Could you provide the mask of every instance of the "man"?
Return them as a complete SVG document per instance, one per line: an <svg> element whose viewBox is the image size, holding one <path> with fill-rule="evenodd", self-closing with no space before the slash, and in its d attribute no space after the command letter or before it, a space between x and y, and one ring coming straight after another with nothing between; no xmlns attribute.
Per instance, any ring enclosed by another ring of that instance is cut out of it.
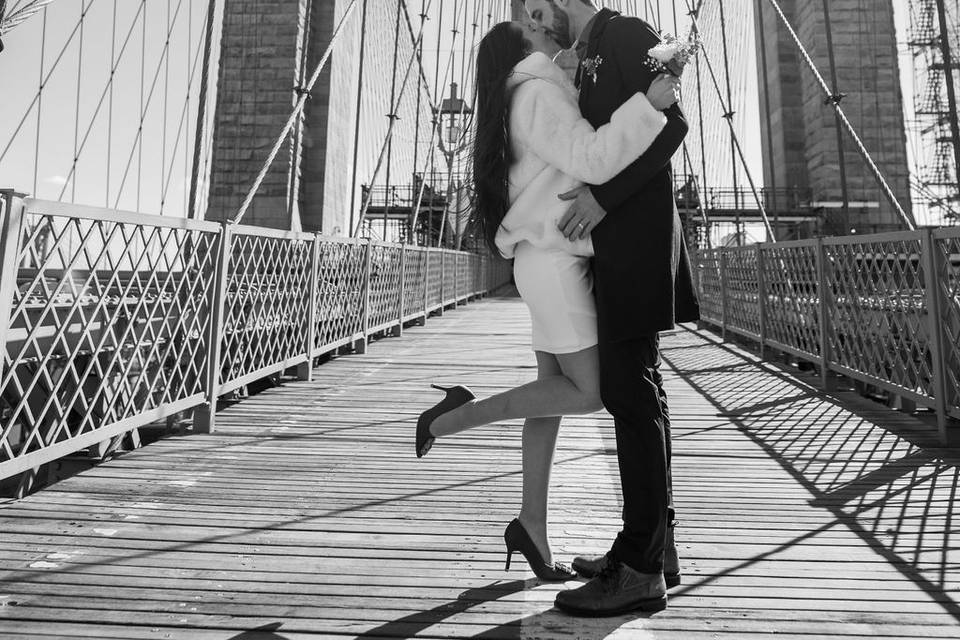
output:
<svg viewBox="0 0 960 640"><path fill-rule="evenodd" d="M687 125L678 104L666 110L667 125L648 151L609 183L586 187L561 197L575 200L560 224L565 235L572 240L592 233L595 250L593 265L598 316L601 394L605 407L614 417L623 500L623 527L606 557L575 559L574 568L590 581L576 589L559 592L556 606L577 615L614 615L637 609L653 611L665 608L667 584L680 584L679 563L672 534L673 510L670 480L670 422L659 369L658 332L700 317L673 192L670 160L686 135ZM575 46L581 59L577 77L581 112L595 128L608 122L613 112L635 93L645 91L660 72L647 53L661 39L646 22L605 9L598 11L590 0L525 0L526 12L564 48Z"/></svg>

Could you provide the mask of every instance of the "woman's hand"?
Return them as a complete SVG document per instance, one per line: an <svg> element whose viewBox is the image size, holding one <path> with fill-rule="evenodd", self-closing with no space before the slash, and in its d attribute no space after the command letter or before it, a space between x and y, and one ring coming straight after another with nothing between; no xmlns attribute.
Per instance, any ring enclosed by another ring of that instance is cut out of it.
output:
<svg viewBox="0 0 960 640"><path fill-rule="evenodd" d="M669 107L678 101L677 95L680 85L680 78L669 74L661 74L654 79L646 93L646 96L654 108L661 111Z"/></svg>

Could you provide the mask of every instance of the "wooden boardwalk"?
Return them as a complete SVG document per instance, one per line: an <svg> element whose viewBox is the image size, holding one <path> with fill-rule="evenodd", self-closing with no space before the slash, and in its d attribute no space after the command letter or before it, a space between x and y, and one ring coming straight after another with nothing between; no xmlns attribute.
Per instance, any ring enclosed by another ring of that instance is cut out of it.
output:
<svg viewBox="0 0 960 640"><path fill-rule="evenodd" d="M370 347L367 354L341 357L319 367L312 382L293 382L264 392L220 412L217 434L166 438L0 508L0 638L286 639L323 637L731 639L778 638L960 638L960 517L956 505L958 451L930 448L930 427L846 392L825 400L809 379L793 376L709 335L682 328L664 337L663 352L674 425L674 475L685 583L671 592L670 609L654 615L580 621L551 608L558 585L537 583L522 561L505 573L501 534L520 504L519 424L494 425L439 442L423 461L412 456L415 415L439 398L428 382L463 382L485 395L534 377L525 309L516 297L486 299ZM554 478L552 532L558 558L605 550L619 526L618 478L611 418L604 413L564 421Z"/></svg>

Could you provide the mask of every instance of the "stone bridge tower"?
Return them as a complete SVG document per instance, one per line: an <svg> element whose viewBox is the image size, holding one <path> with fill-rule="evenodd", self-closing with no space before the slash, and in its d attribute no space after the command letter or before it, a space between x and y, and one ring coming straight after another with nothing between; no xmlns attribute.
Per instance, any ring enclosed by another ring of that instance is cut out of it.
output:
<svg viewBox="0 0 960 640"><path fill-rule="evenodd" d="M822 209L822 233L834 235L890 231L904 228L891 205L884 198L874 178L845 131L839 143L834 109L824 101L823 93L810 69L802 62L798 48L769 3L764 0L755 0L754 7L758 29L757 46L764 173L766 186L810 188L814 205ZM905 210L910 214L910 191L901 85L899 74L892 0L830 0L825 13L825 0L780 0L781 6L826 81L831 86L831 53L833 58L838 90L846 96L841 105ZM827 43L827 19L832 37L832 48ZM842 212L845 194L849 213ZM840 175L846 176L846 194ZM843 146L843 156L838 152L838 144Z"/></svg>
<svg viewBox="0 0 960 640"><path fill-rule="evenodd" d="M322 55L348 3L344 0L225 0L217 101L214 125L209 204L205 217L214 221L234 217L288 117L303 85ZM346 234L350 191L354 182L350 167L356 111L351 104L356 94L360 23L356 11L346 27L294 130L279 153L242 222L275 228Z"/></svg>

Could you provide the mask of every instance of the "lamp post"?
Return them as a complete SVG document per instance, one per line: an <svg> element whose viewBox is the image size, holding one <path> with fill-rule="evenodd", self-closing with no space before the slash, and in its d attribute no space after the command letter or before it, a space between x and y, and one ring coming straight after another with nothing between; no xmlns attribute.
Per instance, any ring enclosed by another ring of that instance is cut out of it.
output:
<svg viewBox="0 0 960 640"><path fill-rule="evenodd" d="M472 114L472 110L458 94L458 86L457 82L451 82L449 97L442 101L438 112L441 129L445 131L446 136L440 136L439 143L439 149L444 155L448 166L447 189L445 196L445 205L442 216L438 246L442 245L446 219L450 208L453 188L453 170L454 158L462 148L459 144L461 140L462 124L462 118ZM461 234L459 212L456 212L457 218L455 233L455 246L459 245Z"/></svg>

